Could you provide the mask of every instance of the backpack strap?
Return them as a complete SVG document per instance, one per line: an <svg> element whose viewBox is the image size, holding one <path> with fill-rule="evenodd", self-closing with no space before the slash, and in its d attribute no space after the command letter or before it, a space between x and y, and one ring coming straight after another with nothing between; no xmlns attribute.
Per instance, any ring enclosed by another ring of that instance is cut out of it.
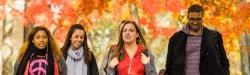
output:
<svg viewBox="0 0 250 75"><path fill-rule="evenodd" d="M116 47L116 45L112 45L109 49L108 52L107 59L108 57L107 62L104 68L105 75L106 74L107 74L106 68L107 69L110 57L110 54L113 52Z"/></svg>

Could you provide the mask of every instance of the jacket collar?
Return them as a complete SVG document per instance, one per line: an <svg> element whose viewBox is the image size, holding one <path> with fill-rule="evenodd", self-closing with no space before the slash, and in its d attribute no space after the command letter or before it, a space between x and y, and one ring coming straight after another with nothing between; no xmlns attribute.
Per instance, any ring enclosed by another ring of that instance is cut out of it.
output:
<svg viewBox="0 0 250 75"><path fill-rule="evenodd" d="M182 31L187 34L192 35L195 35L193 34L192 34L190 28L189 29L188 25L186 25L182 27ZM196 36L202 36L203 31L204 27L203 25L201 28L201 31L202 29L201 33Z"/></svg>

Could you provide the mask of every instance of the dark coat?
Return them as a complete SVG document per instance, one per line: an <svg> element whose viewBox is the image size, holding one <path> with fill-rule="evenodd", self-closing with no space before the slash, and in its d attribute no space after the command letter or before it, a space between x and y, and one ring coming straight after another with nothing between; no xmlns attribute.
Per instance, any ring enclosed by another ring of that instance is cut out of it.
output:
<svg viewBox="0 0 250 75"><path fill-rule="evenodd" d="M96 61L94 54L91 52L91 56L93 59L92 60L88 65L88 73L86 74L91 75L99 75L98 67Z"/></svg>
<svg viewBox="0 0 250 75"><path fill-rule="evenodd" d="M200 64L199 68L200 72L200 75L228 75L230 74L229 69L229 61L227 58L225 50L223 45L223 41L222 36L219 32L212 30L210 30L205 27L203 28L200 54ZM182 31L179 31L176 33L170 38L168 46L168 51L166 67L166 73L164 74L171 75L185 75L185 70L186 52L186 46L187 38L188 34L187 34Z"/></svg>

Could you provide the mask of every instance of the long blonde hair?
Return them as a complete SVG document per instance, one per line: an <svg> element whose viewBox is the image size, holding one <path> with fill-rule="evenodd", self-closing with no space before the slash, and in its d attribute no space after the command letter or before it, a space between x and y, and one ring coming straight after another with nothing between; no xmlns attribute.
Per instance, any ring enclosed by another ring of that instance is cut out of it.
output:
<svg viewBox="0 0 250 75"><path fill-rule="evenodd" d="M18 58L17 57L17 62L20 63L23 57L27 51L29 46L32 44L32 40L34 39L34 35L39 31L45 31L48 37L48 46L50 46L53 54L53 57L57 62L60 61L61 57L62 59L62 54L60 50L55 41L50 32L47 28L40 26L36 27L29 33L29 34L27 39L22 46L19 51Z"/></svg>

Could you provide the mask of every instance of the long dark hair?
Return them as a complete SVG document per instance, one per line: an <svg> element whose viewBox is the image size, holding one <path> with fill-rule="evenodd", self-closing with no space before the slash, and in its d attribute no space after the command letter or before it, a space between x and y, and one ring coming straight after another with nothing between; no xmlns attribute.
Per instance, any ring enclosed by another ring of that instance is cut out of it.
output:
<svg viewBox="0 0 250 75"><path fill-rule="evenodd" d="M35 27L29 34L27 39L22 46L19 52L18 58L17 59L17 63L20 64L16 73L16 75L23 75L24 72L27 64L35 50L34 49L34 43L32 43L32 39L33 41L34 39L35 34L39 31L45 31L46 34L48 38L48 46L47 44L48 52L48 64L49 62L47 74L53 74L54 72L54 58L57 63L59 62L61 57L62 57L62 54L50 32L47 28L40 26L37 27Z"/></svg>
<svg viewBox="0 0 250 75"><path fill-rule="evenodd" d="M71 45L71 43L70 38L71 38L73 33L78 29L85 31L84 32L84 40L81 46L83 46L84 53L83 56L84 54L84 59L85 63L89 64L92 59L90 50L89 49L87 41L87 35L85 30L83 26L84 25L79 24L75 24L71 26L68 32L67 36L65 40L65 42L62 48L63 55L66 60L68 55L67 53L69 49L69 48Z"/></svg>
<svg viewBox="0 0 250 75"><path fill-rule="evenodd" d="M140 44L144 46L144 49L142 50L147 50L146 43L143 36L141 31L138 25L135 21L126 20L121 22L123 22L122 28L121 26L121 29L119 29L120 31L119 36L119 40L117 44L115 49L114 50L113 52L112 50L112 58L117 57L118 55L118 59L121 60L122 60L124 56L124 52L122 48L123 48L124 42L122 38L122 36L123 32L122 32L124 28L125 25L130 24L131 24L135 27L136 31L139 35L140 36L136 38L136 44Z"/></svg>
<svg viewBox="0 0 250 75"><path fill-rule="evenodd" d="M52 48L48 50L52 50L54 57L57 62L61 59L62 55L61 51L60 50L55 41L50 32L47 28L40 26L37 27L35 27L29 34L27 39L24 43L20 49L19 54L17 60L18 63L20 63L20 62L27 51L28 47L33 44L32 41L33 40L36 33L41 30L46 32L47 37L48 35L48 42L49 40L48 45L49 46L51 46L48 48Z"/></svg>

